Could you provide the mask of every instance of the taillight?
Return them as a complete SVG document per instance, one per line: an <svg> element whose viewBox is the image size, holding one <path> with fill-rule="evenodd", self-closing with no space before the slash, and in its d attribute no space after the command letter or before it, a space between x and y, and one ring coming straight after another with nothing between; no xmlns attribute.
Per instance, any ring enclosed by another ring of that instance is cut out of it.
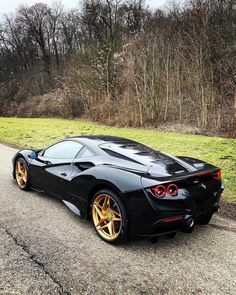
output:
<svg viewBox="0 0 236 295"><path fill-rule="evenodd" d="M219 169L218 171L214 172L210 171L206 172L202 172L198 173L198 176L205 179L208 177L209 179L213 177L214 178L218 180L221 180L222 174L221 170Z"/></svg>
<svg viewBox="0 0 236 295"><path fill-rule="evenodd" d="M171 196L176 197L178 194L178 188L176 184L169 184L167 187L167 191Z"/></svg>
<svg viewBox="0 0 236 295"><path fill-rule="evenodd" d="M157 198L164 198L164 197L166 194L166 190L165 186L161 185L159 185L153 188L152 189L152 190L154 194Z"/></svg>
<svg viewBox="0 0 236 295"><path fill-rule="evenodd" d="M172 197L176 197L178 194L178 186L175 184L168 184L164 185L158 185L152 188L152 191L155 196L156 197L161 199L165 197L166 194L168 194L172 196Z"/></svg>
<svg viewBox="0 0 236 295"><path fill-rule="evenodd" d="M223 171L219 170L214 174L214 178L218 180L221 180L222 176L222 172Z"/></svg>

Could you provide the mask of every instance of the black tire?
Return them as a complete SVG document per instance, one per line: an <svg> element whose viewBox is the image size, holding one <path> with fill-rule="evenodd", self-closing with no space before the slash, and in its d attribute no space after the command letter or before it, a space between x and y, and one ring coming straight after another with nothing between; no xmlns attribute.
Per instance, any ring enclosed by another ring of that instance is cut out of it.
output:
<svg viewBox="0 0 236 295"><path fill-rule="evenodd" d="M212 214L208 214L204 216L197 221L197 224L201 225L205 225L209 224L210 221L212 217Z"/></svg>
<svg viewBox="0 0 236 295"><path fill-rule="evenodd" d="M122 202L119 198L113 191L106 189L102 190L99 190L93 197L91 204L91 217L95 230L101 239L111 244L120 244L127 240L128 232L128 218L126 210ZM109 196L112 200L113 204L117 205L119 212L121 216L121 220L119 223L119 231L118 235L114 238L106 238L103 233L102 235L99 231L95 223L95 218L93 213L95 201L97 201L99 197L104 196L102 195L106 195Z"/></svg>
<svg viewBox="0 0 236 295"><path fill-rule="evenodd" d="M18 158L15 163L14 171L16 179L17 184L19 188L25 191L29 190L30 186L29 177L29 171L27 163L24 158ZM18 168L17 168L20 162L22 166L23 165L24 168L26 173L25 176L25 180L22 180L22 183L19 182L19 178L17 174L17 173L19 174Z"/></svg>

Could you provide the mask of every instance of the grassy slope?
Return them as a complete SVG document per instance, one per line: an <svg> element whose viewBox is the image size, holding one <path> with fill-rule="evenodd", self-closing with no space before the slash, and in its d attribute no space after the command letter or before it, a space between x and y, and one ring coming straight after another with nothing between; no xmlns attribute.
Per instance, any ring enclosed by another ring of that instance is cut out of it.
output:
<svg viewBox="0 0 236 295"><path fill-rule="evenodd" d="M224 199L231 202L236 202L236 190L234 185L236 184L236 140L223 138L181 134L170 132L160 132L153 130L122 128L111 127L89 122L78 120L44 119L30 119L8 118L0 118L0 141L9 144L11 144L20 148L31 147L38 148L43 147L60 139L76 135L85 134L108 134L121 136L139 141L156 149L168 152L174 155L185 155L190 156L204 160L222 168L225 185Z"/></svg>

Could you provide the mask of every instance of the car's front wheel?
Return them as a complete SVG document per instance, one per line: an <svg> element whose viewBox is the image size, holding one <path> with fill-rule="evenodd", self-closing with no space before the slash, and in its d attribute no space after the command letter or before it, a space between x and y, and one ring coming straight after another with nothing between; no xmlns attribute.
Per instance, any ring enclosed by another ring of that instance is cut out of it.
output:
<svg viewBox="0 0 236 295"><path fill-rule="evenodd" d="M22 158L18 158L15 164L15 175L17 183L20 188L20 189L25 190L29 189L29 178L28 167L26 161Z"/></svg>
<svg viewBox="0 0 236 295"><path fill-rule="evenodd" d="M125 208L123 204L116 194L111 191L107 190L103 190L96 193L93 198L91 210L92 220L96 231L101 238L107 242L113 244L121 242L125 240L127 236L127 229L128 221L127 214Z"/></svg>

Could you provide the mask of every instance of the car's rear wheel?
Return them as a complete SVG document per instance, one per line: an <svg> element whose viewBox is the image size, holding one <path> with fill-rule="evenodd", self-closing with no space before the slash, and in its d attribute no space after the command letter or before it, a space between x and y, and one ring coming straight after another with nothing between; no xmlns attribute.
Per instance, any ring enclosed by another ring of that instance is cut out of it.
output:
<svg viewBox="0 0 236 295"><path fill-rule="evenodd" d="M15 164L15 174L17 183L20 188L20 189L25 190L29 189L29 178L28 167L26 161L22 158L18 158Z"/></svg>
<svg viewBox="0 0 236 295"><path fill-rule="evenodd" d="M125 240L127 236L127 227L128 221L126 211L124 206L116 194L108 190L104 190L97 192L93 198L92 203L92 209L91 213L94 226L96 231L101 238L107 242L112 244L121 242Z"/></svg>

